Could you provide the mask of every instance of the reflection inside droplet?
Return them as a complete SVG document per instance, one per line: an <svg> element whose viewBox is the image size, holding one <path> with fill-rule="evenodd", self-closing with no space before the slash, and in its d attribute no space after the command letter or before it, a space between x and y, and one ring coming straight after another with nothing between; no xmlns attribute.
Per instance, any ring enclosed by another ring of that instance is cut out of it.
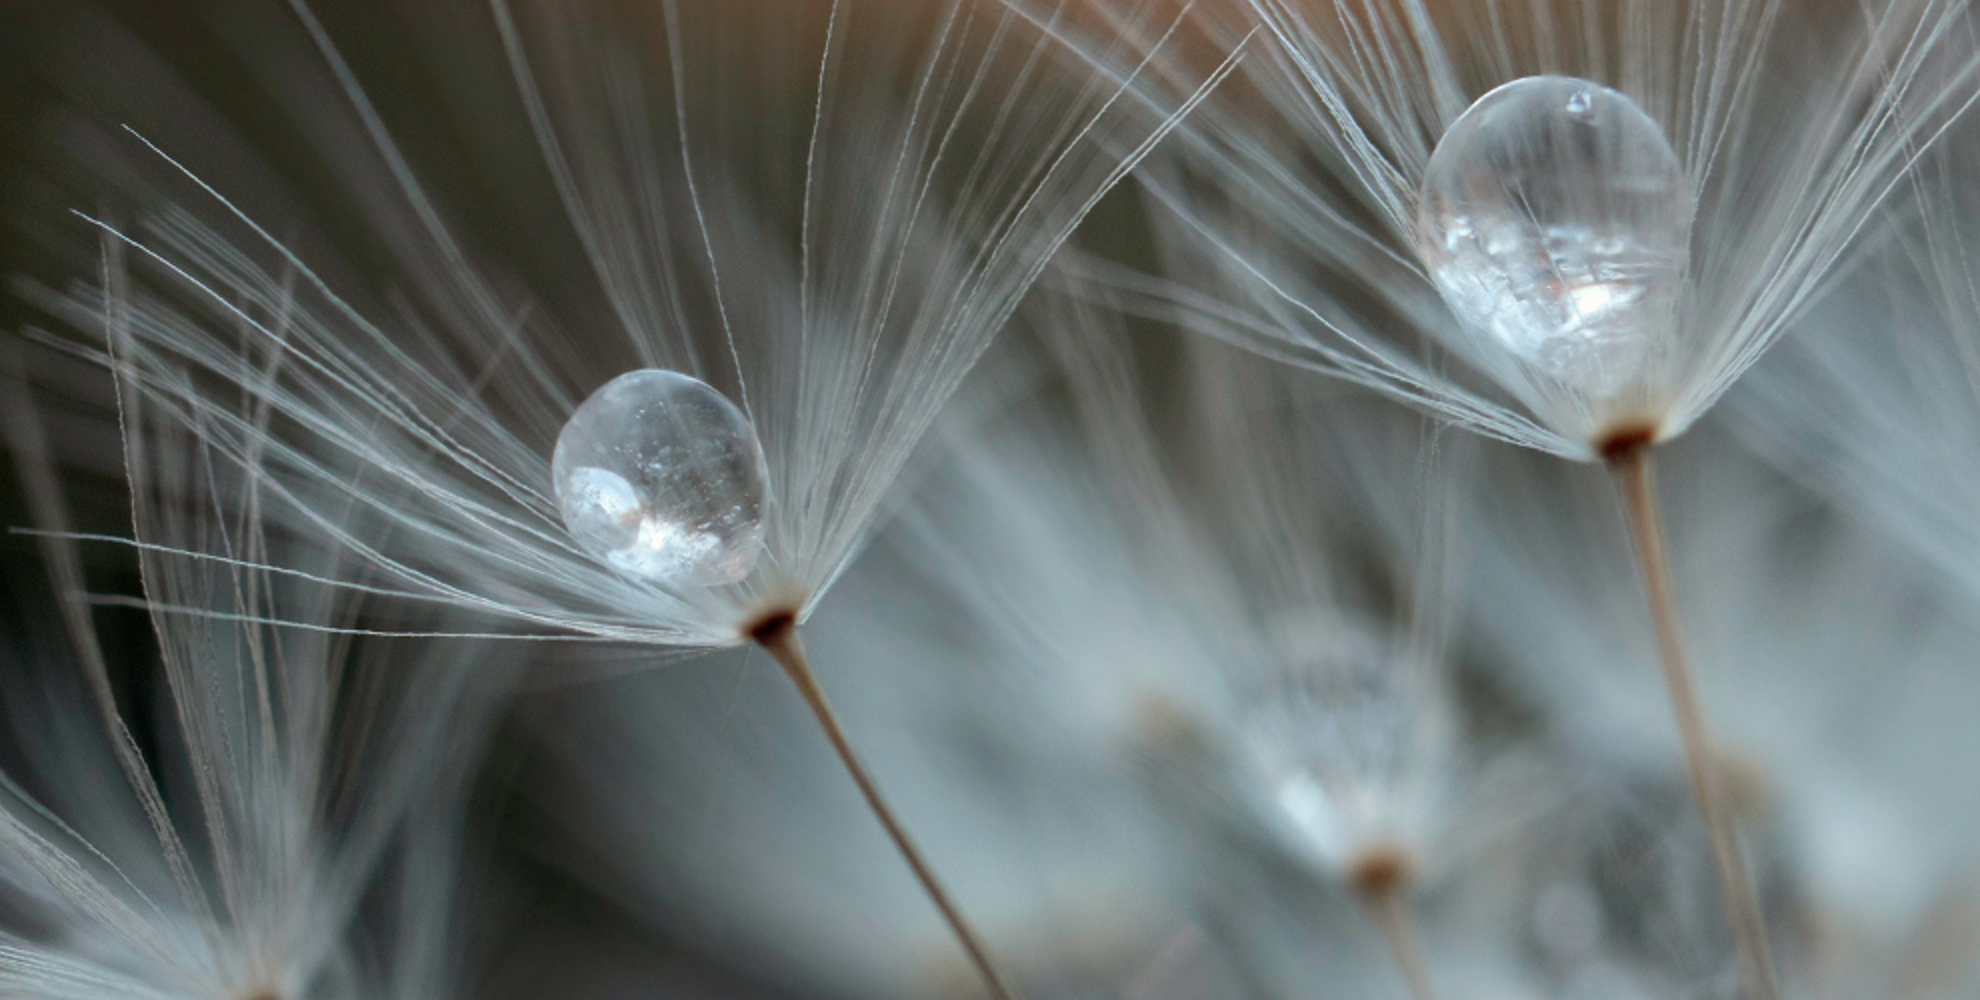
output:
<svg viewBox="0 0 1980 1000"><path fill-rule="evenodd" d="M1426 171L1418 220L1422 256L1438 287L1467 330L1576 391L1604 399L1641 378L1647 365L1675 334L1677 298L1688 266L1689 230L1696 205L1678 159L1658 125L1625 95L1586 80L1542 76L1512 81L1483 96L1453 124L1437 146Z"/></svg>
<svg viewBox="0 0 1980 1000"><path fill-rule="evenodd" d="M553 456L552 473L560 511L571 535L586 551L621 570L667 584L705 586L736 582L749 574L762 548L767 476L756 432L742 412L710 386L678 372L650 369L626 373L599 389L576 410L560 434Z"/></svg>

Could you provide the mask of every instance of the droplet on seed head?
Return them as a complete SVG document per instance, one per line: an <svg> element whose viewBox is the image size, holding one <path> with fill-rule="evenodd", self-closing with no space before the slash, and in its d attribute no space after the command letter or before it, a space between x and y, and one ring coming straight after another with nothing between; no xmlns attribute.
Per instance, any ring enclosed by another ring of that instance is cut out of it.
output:
<svg viewBox="0 0 1980 1000"><path fill-rule="evenodd" d="M623 374L596 391L575 411L560 434L553 454L552 475L560 511L568 531L583 549L619 569L663 584L709 586L738 582L750 573L763 547L767 473L755 429L739 409L710 385L674 371L647 369Z"/></svg>
<svg viewBox="0 0 1980 1000"><path fill-rule="evenodd" d="M1689 238L1696 204L1680 162L1660 127L1625 94L1589 81L1556 76L1517 79L1485 94L1451 125L1436 147L1426 170L1418 216L1420 252L1436 285L1469 333L1576 392L1601 401L1640 381L1651 363L1676 334L1676 304L1689 262Z"/></svg>

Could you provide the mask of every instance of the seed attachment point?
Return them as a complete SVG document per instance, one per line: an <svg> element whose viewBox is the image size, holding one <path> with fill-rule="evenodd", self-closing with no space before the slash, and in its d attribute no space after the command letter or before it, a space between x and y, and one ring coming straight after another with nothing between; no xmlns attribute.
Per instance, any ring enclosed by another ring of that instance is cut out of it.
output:
<svg viewBox="0 0 1980 1000"><path fill-rule="evenodd" d="M1649 423L1626 423L1611 428L1595 440L1595 451L1604 461L1613 463L1654 445L1659 437L1657 425Z"/></svg>
<svg viewBox="0 0 1980 1000"><path fill-rule="evenodd" d="M1399 845L1384 844L1367 847L1350 860L1347 873L1348 884L1361 896L1369 899L1393 897L1405 891L1414 878L1414 865L1407 851Z"/></svg>
<svg viewBox="0 0 1980 1000"><path fill-rule="evenodd" d="M742 627L742 634L754 643L767 648L773 648L784 642L797 625L797 614L789 609L778 608L764 613Z"/></svg>

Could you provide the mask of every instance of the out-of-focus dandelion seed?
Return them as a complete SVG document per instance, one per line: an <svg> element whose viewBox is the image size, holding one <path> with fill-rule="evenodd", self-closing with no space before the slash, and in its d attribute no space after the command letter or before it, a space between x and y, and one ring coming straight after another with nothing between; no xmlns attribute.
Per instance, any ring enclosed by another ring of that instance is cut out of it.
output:
<svg viewBox="0 0 1980 1000"><path fill-rule="evenodd" d="M120 380L119 406L133 538L117 540L136 553L145 589L139 597L86 593L78 537L69 532L51 444L16 370L0 386L0 427L24 485L57 610L48 627L67 633L74 657L7 674L10 707L32 708L34 724L16 734L21 756L0 779L0 994L42 1000L296 1000L303 997L402 1000L450 996L458 987L459 891L469 779L504 701L499 658L475 643L429 649L417 664L390 641L349 639L350 593L335 582L349 562L336 552L288 537L258 516L254 478L211 453L197 431L202 418ZM159 683L127 690L92 610L105 605L146 613L159 658ZM368 907L409 930L390 940L368 939ZM254 563L278 554L295 572L270 573ZM175 720L152 735L145 728L157 717ZM11 342L0 367L14 368Z"/></svg>
<svg viewBox="0 0 1980 1000"><path fill-rule="evenodd" d="M1410 842L1435 827L1445 794L1434 759L1453 750L1435 745L1449 737L1437 732L1447 723L1422 718L1435 712L1440 692L1422 690L1398 663L1403 654L1377 635L1360 634L1351 620L1322 623L1325 634L1309 634L1284 654L1294 662L1322 649L1333 662L1291 670L1284 688L1266 693L1242 720L1242 755L1258 768L1288 826L1336 871L1336 877L1353 893L1388 946L1414 1000L1434 1000L1436 995L1410 907L1429 845ZM1427 766L1414 775L1404 747L1424 755Z"/></svg>
<svg viewBox="0 0 1980 1000"><path fill-rule="evenodd" d="M767 477L759 441L744 414L708 384L675 372L651 369L627 373L601 387L579 406L561 432L553 453L551 474L564 522L574 538L596 557L627 572L668 584L705 586L734 583L748 576L762 550Z"/></svg>
<svg viewBox="0 0 1980 1000"><path fill-rule="evenodd" d="M1137 386L1126 332L1099 307L1076 303L1044 315L1039 325L1058 355L1084 446L1067 446L1067 429L1035 414L963 438L929 492L904 515L905 553L968 610L989 641L987 654L1028 665L1075 727L1132 746L1148 764L1150 785L1186 827L1302 870L1358 907L1414 996L1433 997L1430 957L1416 939L1416 900L1531 803L1496 779L1513 755L1472 758L1447 678L1446 633L1453 620L1442 480L1431 474L1422 519L1397 513L1398 474L1373 457L1428 446L1419 420L1399 411L1325 406L1301 394L1297 374L1218 345L1190 344L1181 396ZM1210 922L1258 923L1242 888L1219 885L1201 890ZM1358 578L1346 552L1367 546L1382 567L1380 584Z"/></svg>

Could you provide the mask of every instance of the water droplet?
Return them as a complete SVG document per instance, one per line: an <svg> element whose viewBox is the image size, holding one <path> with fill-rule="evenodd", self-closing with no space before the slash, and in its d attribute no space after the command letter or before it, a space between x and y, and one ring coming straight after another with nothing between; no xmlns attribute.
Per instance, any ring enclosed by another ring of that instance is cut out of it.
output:
<svg viewBox="0 0 1980 1000"><path fill-rule="evenodd" d="M740 581L752 570L763 545L762 511L767 493L767 474L756 432L742 412L718 391L698 380L672 371L649 369L622 374L593 393L574 413L558 437L552 461L553 482L565 525L580 547L617 568L659 582L677 585L710 586Z"/></svg>
<svg viewBox="0 0 1980 1000"><path fill-rule="evenodd" d="M1467 330L1574 390L1602 400L1641 380L1656 351L1675 334L1676 303L1688 265L1690 227L1696 206L1681 164L1658 124L1619 91L1579 79L1545 76L1516 80L1485 94L1454 122L1436 147L1426 171L1418 217L1421 253L1436 285Z"/></svg>

